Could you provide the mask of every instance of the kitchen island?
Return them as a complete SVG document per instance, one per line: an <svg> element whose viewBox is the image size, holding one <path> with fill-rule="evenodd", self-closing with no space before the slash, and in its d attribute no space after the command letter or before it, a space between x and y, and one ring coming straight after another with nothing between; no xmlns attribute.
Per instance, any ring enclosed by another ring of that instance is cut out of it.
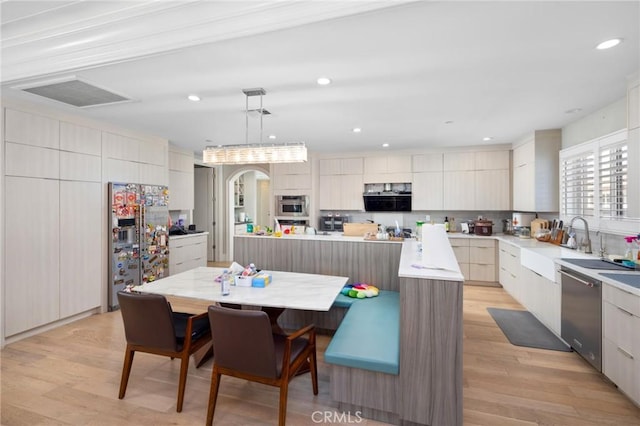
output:
<svg viewBox="0 0 640 426"><path fill-rule="evenodd" d="M462 292L464 279L455 261L453 270L421 268L422 254L416 241L368 241L361 237L346 237L338 235L290 235L279 237L246 235L234 237L234 260L240 263L254 262L258 268L346 276L353 282L364 282L389 291L399 292L400 329L399 374L389 374L339 365L331 365L331 394L343 412L360 412L362 416L396 424L445 425L462 425ZM286 316L288 314L305 315L305 311L287 312L281 316L285 327L295 326L304 321L321 322L322 326L334 330L339 327L348 308L334 308L327 314L330 318ZM364 300L354 303L368 303Z"/></svg>

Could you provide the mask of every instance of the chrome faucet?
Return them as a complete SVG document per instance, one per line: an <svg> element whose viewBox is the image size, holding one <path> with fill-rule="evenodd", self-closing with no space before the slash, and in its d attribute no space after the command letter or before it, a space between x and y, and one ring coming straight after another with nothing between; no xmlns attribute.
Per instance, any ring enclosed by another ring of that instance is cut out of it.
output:
<svg viewBox="0 0 640 426"><path fill-rule="evenodd" d="M581 220L584 224L585 230L585 239L583 243L584 245L585 250L584 252L588 254L592 253L591 243L589 234L589 230L588 223L583 217L579 216L574 216L571 220L569 227L573 230L573 224L576 219L577 219Z"/></svg>
<svg viewBox="0 0 640 426"><path fill-rule="evenodd" d="M596 233L596 235L599 235L600 239L599 257L604 260L607 253L606 252L606 248L604 245L603 240L603 236L599 229Z"/></svg>

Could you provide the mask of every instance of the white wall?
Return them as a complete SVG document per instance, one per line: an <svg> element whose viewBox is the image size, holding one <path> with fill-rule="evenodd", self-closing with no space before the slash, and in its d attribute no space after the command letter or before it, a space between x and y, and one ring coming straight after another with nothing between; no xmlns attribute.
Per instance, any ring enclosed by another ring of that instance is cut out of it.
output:
<svg viewBox="0 0 640 426"><path fill-rule="evenodd" d="M582 143L627 127L627 101L626 96L617 101L562 128L562 149Z"/></svg>

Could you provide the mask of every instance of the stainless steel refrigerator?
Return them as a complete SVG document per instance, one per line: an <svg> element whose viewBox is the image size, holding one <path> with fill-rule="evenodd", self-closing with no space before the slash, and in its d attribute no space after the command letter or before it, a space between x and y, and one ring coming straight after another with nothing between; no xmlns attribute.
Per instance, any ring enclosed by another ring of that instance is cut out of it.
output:
<svg viewBox="0 0 640 426"><path fill-rule="evenodd" d="M109 311L119 308L117 292L128 286L133 286L163 278L169 275L169 225L170 219L168 205L168 186L111 182L109 186L109 197L110 213L109 227L111 235L109 247Z"/></svg>

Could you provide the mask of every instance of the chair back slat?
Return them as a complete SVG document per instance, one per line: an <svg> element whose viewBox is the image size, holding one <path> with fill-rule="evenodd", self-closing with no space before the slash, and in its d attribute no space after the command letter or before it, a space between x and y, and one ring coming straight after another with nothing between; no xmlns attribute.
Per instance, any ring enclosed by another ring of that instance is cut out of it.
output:
<svg viewBox="0 0 640 426"><path fill-rule="evenodd" d="M268 378L278 378L278 373L271 323L267 314L262 311L232 309L209 305L208 312L212 332L214 352L214 361L218 366Z"/></svg>
<svg viewBox="0 0 640 426"><path fill-rule="evenodd" d="M165 297L161 295L151 294L119 292L118 297L119 303L124 325L126 340L130 344L172 351L179 350L176 340L172 315L172 311Z"/></svg>

